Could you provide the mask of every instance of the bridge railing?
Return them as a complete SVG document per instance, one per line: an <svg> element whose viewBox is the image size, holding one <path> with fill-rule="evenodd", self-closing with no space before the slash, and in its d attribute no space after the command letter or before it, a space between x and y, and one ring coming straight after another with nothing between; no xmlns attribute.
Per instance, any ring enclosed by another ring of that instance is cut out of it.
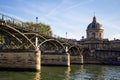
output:
<svg viewBox="0 0 120 80"><path fill-rule="evenodd" d="M30 26L24 22L21 21L17 19L11 17L3 14L1 12L0 14L0 20L10 23L19 27L19 26L22 27L26 28L25 27L27 28ZM75 40L71 39L72 40L64 38L54 34L52 34L52 37L57 39L60 40L64 41L65 42L73 43L74 45L74 41ZM43 34L48 36L50 35L47 34ZM33 28L32 30L34 30ZM29 28L29 29L30 29L31 28ZM50 36L51 38L51 35Z"/></svg>
<svg viewBox="0 0 120 80"><path fill-rule="evenodd" d="M57 36L59 35L52 34L52 37L58 40L66 42L71 44L78 45L80 44L78 44L76 39L68 39L63 37Z"/></svg>
<svg viewBox="0 0 120 80"><path fill-rule="evenodd" d="M14 18L8 16L0 13L0 20L4 20L3 21L11 23L17 26L26 27L28 27L28 25L21 21Z"/></svg>

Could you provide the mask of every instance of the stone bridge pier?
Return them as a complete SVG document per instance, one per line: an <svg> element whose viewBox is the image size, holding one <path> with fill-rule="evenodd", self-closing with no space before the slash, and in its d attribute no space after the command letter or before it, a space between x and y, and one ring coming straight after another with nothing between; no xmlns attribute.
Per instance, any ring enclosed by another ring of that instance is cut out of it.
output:
<svg viewBox="0 0 120 80"><path fill-rule="evenodd" d="M39 48L38 50L34 51L27 51L21 50L23 51L19 50L20 51L16 50L11 51L13 50L8 51L10 50L8 50L0 51L0 69L5 70L13 70L22 71L20 70L24 71L22 70L29 71L40 71L41 67L41 57L40 59L41 55Z"/></svg>
<svg viewBox="0 0 120 80"><path fill-rule="evenodd" d="M41 65L55 66L70 66L70 54L67 54L65 53L61 55L57 54L53 54L51 55L52 54L41 55Z"/></svg>
<svg viewBox="0 0 120 80"><path fill-rule="evenodd" d="M70 66L70 54L67 52L66 52L65 48L62 44L62 43L54 39L50 39L48 40L47 40L41 43L40 45L41 51L42 49L41 56L41 65L56 66Z"/></svg>
<svg viewBox="0 0 120 80"><path fill-rule="evenodd" d="M70 56L70 58L71 60L70 59L71 64L83 64L83 56L81 55L79 56Z"/></svg>
<svg viewBox="0 0 120 80"><path fill-rule="evenodd" d="M83 58L82 51L78 48L80 47L75 46L71 46L73 47L70 47L68 52L70 53L70 63L73 64L83 64Z"/></svg>
<svg viewBox="0 0 120 80"><path fill-rule="evenodd" d="M37 48L35 53L36 63L35 67L36 65L35 69L36 71L40 71L41 69L41 52L39 48Z"/></svg>

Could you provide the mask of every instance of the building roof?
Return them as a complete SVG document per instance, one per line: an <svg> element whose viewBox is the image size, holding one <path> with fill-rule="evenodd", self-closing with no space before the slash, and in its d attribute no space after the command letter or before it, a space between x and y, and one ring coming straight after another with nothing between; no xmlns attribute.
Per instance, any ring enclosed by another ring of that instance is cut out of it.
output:
<svg viewBox="0 0 120 80"><path fill-rule="evenodd" d="M94 15L92 23L89 24L87 28L88 29L102 29L102 25L96 21L96 17Z"/></svg>

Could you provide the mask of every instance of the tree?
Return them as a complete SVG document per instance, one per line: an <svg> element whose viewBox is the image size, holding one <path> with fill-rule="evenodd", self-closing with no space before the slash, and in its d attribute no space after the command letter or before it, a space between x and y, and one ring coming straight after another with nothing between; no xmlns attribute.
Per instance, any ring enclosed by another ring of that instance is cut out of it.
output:
<svg viewBox="0 0 120 80"><path fill-rule="evenodd" d="M50 25L45 25L47 24L41 23L42 22L35 24L37 23L31 22L26 22L27 25L32 29L43 34L47 35L52 36L52 33Z"/></svg>

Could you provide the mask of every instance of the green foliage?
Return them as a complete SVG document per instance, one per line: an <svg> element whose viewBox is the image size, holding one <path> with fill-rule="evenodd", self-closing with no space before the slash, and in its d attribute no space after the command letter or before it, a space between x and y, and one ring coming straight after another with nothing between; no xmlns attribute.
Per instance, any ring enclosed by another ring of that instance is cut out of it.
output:
<svg viewBox="0 0 120 80"><path fill-rule="evenodd" d="M41 23L37 23L37 24L33 22L26 22L27 26L28 24L30 28L37 31L38 32L39 32L43 34L51 36L52 34L51 27L48 25Z"/></svg>

